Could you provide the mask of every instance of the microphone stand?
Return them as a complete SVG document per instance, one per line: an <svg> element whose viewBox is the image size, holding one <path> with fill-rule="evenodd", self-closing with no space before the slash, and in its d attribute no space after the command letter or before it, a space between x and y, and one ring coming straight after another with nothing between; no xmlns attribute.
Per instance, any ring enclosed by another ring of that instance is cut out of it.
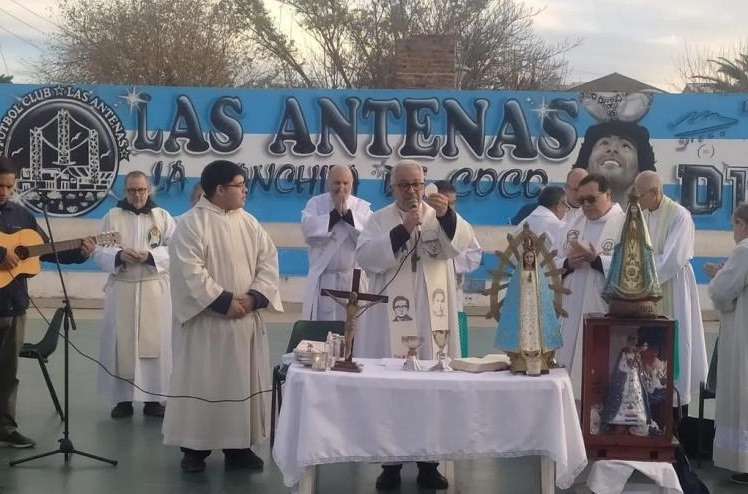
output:
<svg viewBox="0 0 748 494"><path fill-rule="evenodd" d="M69 328L77 329L61 269L61 265L55 245L47 211L48 198L44 199L42 209L50 242L54 256L55 262L63 293L64 315L63 321L64 335L64 412L63 421L64 425L63 436L59 441L59 446L56 450L9 462L11 467L26 462L60 453L64 455L64 461L68 462L72 454L76 454L111 464L116 467L117 461L76 450L69 436Z"/></svg>

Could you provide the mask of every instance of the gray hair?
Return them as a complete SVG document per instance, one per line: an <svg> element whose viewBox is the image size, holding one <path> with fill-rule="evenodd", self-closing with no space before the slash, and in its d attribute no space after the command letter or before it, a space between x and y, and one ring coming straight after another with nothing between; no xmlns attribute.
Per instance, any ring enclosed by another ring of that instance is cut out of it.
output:
<svg viewBox="0 0 748 494"><path fill-rule="evenodd" d="M398 174L399 170L410 168L414 168L418 169L422 176L425 178L425 174L422 165L417 161L409 159L405 159L400 161L392 168L390 176L390 185L396 185L396 177Z"/></svg>
<svg viewBox="0 0 748 494"><path fill-rule="evenodd" d="M742 202L737 206L733 212L733 219L739 219L748 225L748 203Z"/></svg>

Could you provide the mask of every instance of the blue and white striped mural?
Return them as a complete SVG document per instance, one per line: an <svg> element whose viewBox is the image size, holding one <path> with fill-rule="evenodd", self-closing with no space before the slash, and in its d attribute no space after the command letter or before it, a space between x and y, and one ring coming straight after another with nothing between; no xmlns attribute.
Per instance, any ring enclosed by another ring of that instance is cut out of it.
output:
<svg viewBox="0 0 748 494"><path fill-rule="evenodd" d="M246 208L267 227L279 249L285 301L301 301L301 279L307 272L306 252L298 224L302 207L311 196L324 191L327 168L335 164L355 165L358 194L378 208L390 202L386 188L389 167L403 157L423 160L429 180L448 179L458 189L458 211L473 224L486 253L482 268L470 276L479 285L490 278L488 271L497 262L493 251L504 247L510 218L533 199L545 183L562 183L577 158L588 128L610 121L624 121L647 130L657 169L666 183L666 193L691 210L698 230L694 265L699 283L706 283L701 264L726 256L733 246L729 217L736 203L746 199L748 161L748 95L696 95L536 92L265 90L230 88L196 88L101 86L43 86L0 84L0 152L24 166L17 196L37 212L46 196L58 240L94 232L99 219L123 194L123 175L137 169L150 175L157 203L177 216L189 207L189 193L203 166L217 157L241 162L248 170L250 193ZM94 265L66 266L81 298L98 298L101 294ZM41 296L54 293L47 283L37 282L33 287ZM467 301L481 305L479 295Z"/></svg>

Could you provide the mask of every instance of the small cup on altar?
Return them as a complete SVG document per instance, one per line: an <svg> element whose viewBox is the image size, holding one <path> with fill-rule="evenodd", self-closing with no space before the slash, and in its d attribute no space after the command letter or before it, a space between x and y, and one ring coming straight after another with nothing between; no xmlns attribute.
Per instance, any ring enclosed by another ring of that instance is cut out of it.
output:
<svg viewBox="0 0 748 494"><path fill-rule="evenodd" d="M312 369L318 371L323 371L327 370L327 352L318 352L316 351L311 354Z"/></svg>

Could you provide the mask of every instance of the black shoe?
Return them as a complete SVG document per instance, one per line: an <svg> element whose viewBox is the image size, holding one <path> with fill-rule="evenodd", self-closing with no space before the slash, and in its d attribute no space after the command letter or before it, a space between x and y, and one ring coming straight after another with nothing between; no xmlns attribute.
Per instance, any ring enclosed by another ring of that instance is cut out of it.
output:
<svg viewBox="0 0 748 494"><path fill-rule="evenodd" d="M206 468L206 464L204 458L195 455L185 454L180 464L182 470L187 473L195 473L204 471Z"/></svg>
<svg viewBox="0 0 748 494"><path fill-rule="evenodd" d="M0 445L5 446L16 448L30 448L35 446L35 441L21 434L17 431L12 431L14 432L0 434Z"/></svg>
<svg viewBox="0 0 748 494"><path fill-rule="evenodd" d="M435 465L432 467L420 467L416 480L419 487L426 489L440 490L447 489L449 486L448 480L438 472Z"/></svg>
<svg viewBox="0 0 748 494"><path fill-rule="evenodd" d="M730 477L729 480L734 483L742 485L748 485L748 473L741 473L739 474L735 474Z"/></svg>
<svg viewBox="0 0 748 494"><path fill-rule="evenodd" d="M145 402L143 409L143 415L148 416L154 417L163 418L165 413L165 406L158 402Z"/></svg>
<svg viewBox="0 0 748 494"><path fill-rule="evenodd" d="M401 484L401 478L400 474L402 465L382 465L382 473L377 477L375 486L377 490L387 491L399 488Z"/></svg>
<svg viewBox="0 0 748 494"><path fill-rule="evenodd" d="M262 459L255 454L252 450L247 448L248 449L236 450L228 450L224 451L225 457L224 461L225 469L229 470L238 469L244 469L249 470L262 471L264 467L264 463Z"/></svg>
<svg viewBox="0 0 748 494"><path fill-rule="evenodd" d="M132 402L119 402L112 410L110 414L111 418L115 419L131 417L133 414L133 409Z"/></svg>

